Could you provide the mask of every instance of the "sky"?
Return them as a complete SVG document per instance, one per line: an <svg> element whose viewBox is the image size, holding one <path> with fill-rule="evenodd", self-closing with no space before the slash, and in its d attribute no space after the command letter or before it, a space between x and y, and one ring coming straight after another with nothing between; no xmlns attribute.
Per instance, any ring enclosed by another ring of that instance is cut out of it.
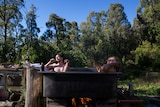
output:
<svg viewBox="0 0 160 107"><path fill-rule="evenodd" d="M132 24L134 19L136 16L136 10L139 5L140 7L140 0L24 0L25 2L25 7L22 11L25 13L29 11L32 4L37 8L36 14L37 16L37 21L36 19L37 24L41 31L40 34L43 34L46 29L46 25L45 24L49 19L50 14L54 13L60 17L65 18L67 22L68 20L69 22L76 21L79 26L81 22L86 22L86 19L91 11L99 12L103 10L106 11L107 11L112 3L119 3L123 5L125 14L126 14L128 21Z"/></svg>

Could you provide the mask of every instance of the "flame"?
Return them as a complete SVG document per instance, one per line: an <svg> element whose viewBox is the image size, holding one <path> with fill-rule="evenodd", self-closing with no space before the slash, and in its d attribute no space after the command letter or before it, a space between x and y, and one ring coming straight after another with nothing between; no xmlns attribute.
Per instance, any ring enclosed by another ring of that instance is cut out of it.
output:
<svg viewBox="0 0 160 107"><path fill-rule="evenodd" d="M82 104L82 105L86 105L88 102L92 101L92 99L87 97L85 98L80 98L80 100Z"/></svg>
<svg viewBox="0 0 160 107"><path fill-rule="evenodd" d="M77 99L73 98L70 100L72 101L72 105L75 107L76 107L76 100Z"/></svg>
<svg viewBox="0 0 160 107"><path fill-rule="evenodd" d="M91 100L92 102L92 99L87 97L84 98L80 97L79 100L80 100L82 105L87 105L87 102L88 104ZM76 104L76 100L77 99L73 98L70 100L72 101L72 105L75 107L76 107L77 103Z"/></svg>

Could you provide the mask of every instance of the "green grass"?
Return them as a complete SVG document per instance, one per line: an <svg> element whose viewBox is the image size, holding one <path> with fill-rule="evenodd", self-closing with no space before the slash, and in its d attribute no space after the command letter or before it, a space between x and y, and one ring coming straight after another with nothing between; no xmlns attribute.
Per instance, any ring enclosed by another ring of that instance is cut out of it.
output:
<svg viewBox="0 0 160 107"><path fill-rule="evenodd" d="M134 92L134 95L139 96L160 96L160 78L158 78L150 80L144 80L144 78L135 78L137 79L132 79ZM130 81L131 80L122 80L124 81L119 81L118 84L119 87L123 87L123 88L128 90L128 85Z"/></svg>

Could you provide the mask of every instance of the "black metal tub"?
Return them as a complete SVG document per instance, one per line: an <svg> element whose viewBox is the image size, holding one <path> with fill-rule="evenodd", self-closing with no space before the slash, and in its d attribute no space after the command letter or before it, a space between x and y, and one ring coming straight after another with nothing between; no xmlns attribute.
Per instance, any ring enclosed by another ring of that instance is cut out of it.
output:
<svg viewBox="0 0 160 107"><path fill-rule="evenodd" d="M44 97L57 98L61 98L82 97L101 98L109 99L110 98L116 98L117 94L117 77L119 73L107 73L89 72L41 72L43 75L43 95Z"/></svg>

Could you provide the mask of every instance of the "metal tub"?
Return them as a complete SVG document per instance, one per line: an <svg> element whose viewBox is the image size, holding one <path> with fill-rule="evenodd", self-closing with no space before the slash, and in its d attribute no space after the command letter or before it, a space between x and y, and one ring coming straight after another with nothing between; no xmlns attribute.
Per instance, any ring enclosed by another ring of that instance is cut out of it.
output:
<svg viewBox="0 0 160 107"><path fill-rule="evenodd" d="M116 98L117 94L117 79L118 73L107 73L89 72L41 72L43 75L43 95L44 97L61 98L82 97L101 98L109 99L110 98Z"/></svg>

